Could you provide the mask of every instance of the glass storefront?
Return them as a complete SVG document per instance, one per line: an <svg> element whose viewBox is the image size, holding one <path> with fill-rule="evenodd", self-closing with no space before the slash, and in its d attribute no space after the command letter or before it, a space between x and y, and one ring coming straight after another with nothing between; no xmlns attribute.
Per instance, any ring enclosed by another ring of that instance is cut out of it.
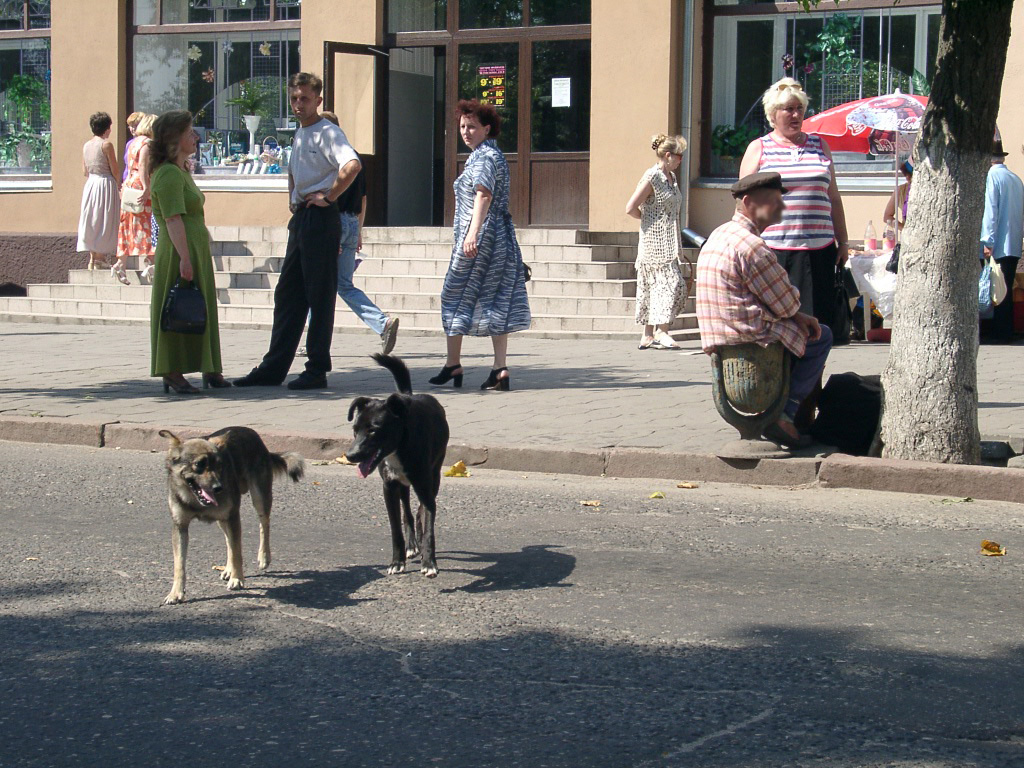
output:
<svg viewBox="0 0 1024 768"><path fill-rule="evenodd" d="M157 0L134 0L135 24L142 25L199 23L227 23L272 21L276 9L276 20L299 20L301 11L301 0L277 0L273 3L269 0L161 0L160 4L162 19L157 19Z"/></svg>
<svg viewBox="0 0 1024 768"><path fill-rule="evenodd" d="M519 45L515 43L479 44L464 44L459 46L459 99L476 99L494 104L502 118L501 132L497 140L499 148L506 154L517 152L518 134ZM460 146L460 151L466 151L465 146Z"/></svg>

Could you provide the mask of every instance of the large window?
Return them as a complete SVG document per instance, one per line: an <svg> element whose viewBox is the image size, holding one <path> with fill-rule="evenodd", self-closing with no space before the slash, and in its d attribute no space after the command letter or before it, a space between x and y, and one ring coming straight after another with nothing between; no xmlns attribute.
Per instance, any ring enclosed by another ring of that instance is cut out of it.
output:
<svg viewBox="0 0 1024 768"><path fill-rule="evenodd" d="M50 0L8 0L0 3L0 175L50 174L51 159L50 88L51 77L49 28L50 24Z"/></svg>
<svg viewBox="0 0 1024 768"><path fill-rule="evenodd" d="M490 0L387 0L387 28L390 33L401 32L432 31L445 29L448 24L449 2L458 16L457 28L464 30L506 28L525 26L585 25L591 23L591 0Z"/></svg>
<svg viewBox="0 0 1024 768"><path fill-rule="evenodd" d="M296 126L291 117L287 91L287 78L299 70L299 29L291 14L298 15L298 0L161 0L161 22L156 24L157 0L135 0L136 33L133 37L133 109L157 114L172 109L187 109L193 113L201 138L199 150L206 173L245 173L272 174L285 171ZM205 24L218 23L221 32L204 31ZM191 25L195 31L181 32L182 25Z"/></svg>
<svg viewBox="0 0 1024 768"><path fill-rule="evenodd" d="M808 116L847 102L896 91L927 94L937 48L940 7L886 8L805 13L734 14L719 7L714 22L712 121L715 132L712 153L712 173L719 174L721 156L733 156L749 138L769 130L761 105L761 94L773 81L788 75L801 81L810 99ZM855 173L891 170L890 159L839 152L836 170Z"/></svg>

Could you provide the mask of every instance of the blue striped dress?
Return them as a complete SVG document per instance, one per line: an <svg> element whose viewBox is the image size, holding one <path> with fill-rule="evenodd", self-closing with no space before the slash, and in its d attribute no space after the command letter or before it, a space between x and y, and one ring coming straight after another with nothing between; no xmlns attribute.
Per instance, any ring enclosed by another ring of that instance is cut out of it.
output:
<svg viewBox="0 0 1024 768"><path fill-rule="evenodd" d="M528 329L531 323L531 314L526 290L524 265L508 207L510 190L509 169L504 157L492 139L482 142L470 155L463 172L454 183L456 207L452 256L441 294L442 323L446 335L496 336ZM493 198L479 235L477 256L468 259L463 252L463 243L472 220L474 202L477 186L492 192Z"/></svg>

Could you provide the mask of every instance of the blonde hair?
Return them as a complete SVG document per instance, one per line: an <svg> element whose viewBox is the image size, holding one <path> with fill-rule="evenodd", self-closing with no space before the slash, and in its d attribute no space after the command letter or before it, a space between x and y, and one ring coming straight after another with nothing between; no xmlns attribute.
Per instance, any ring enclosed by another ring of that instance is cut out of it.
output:
<svg viewBox="0 0 1024 768"><path fill-rule="evenodd" d="M132 113L128 116L126 120L126 124L130 129L134 130L142 118L146 113L138 111Z"/></svg>
<svg viewBox="0 0 1024 768"><path fill-rule="evenodd" d="M321 112L321 117L336 125L340 127L340 122L338 116L334 112L328 111Z"/></svg>
<svg viewBox="0 0 1024 768"><path fill-rule="evenodd" d="M152 138L153 136L153 125L157 117L156 115L152 114L140 113L142 116L138 122L135 131L135 136L144 136Z"/></svg>
<svg viewBox="0 0 1024 768"><path fill-rule="evenodd" d="M656 153L659 158L663 158L669 154L677 154L681 155L687 149L687 141L681 136L671 136L664 134L659 134L651 138L651 147Z"/></svg>
<svg viewBox="0 0 1024 768"><path fill-rule="evenodd" d="M809 103L809 99L802 86L797 80L787 77L776 82L765 91L762 97L762 103L767 121L774 129L775 125L774 115L777 110L795 99L800 103L806 112Z"/></svg>

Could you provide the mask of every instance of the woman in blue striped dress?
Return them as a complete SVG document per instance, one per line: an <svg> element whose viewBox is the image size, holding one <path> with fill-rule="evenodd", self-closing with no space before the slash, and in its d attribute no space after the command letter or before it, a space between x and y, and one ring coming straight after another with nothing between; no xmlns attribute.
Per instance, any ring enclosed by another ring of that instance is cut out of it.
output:
<svg viewBox="0 0 1024 768"><path fill-rule="evenodd" d="M783 78L765 92L762 99L766 117L772 128L772 132L750 143L741 164L740 177L760 171L772 171L780 174L788 191L784 198L786 209L782 222L765 230L762 237L774 252L800 294L802 312L813 315L822 324L833 328L835 321L836 267L844 265L848 258L848 237L844 208L837 186L830 148L820 136L807 134L801 129L809 100L800 83L791 78Z"/></svg>
<svg viewBox="0 0 1024 768"><path fill-rule="evenodd" d="M471 151L464 170L454 183L456 206L452 257L441 293L442 322L447 338L447 360L440 373L428 381L439 386L453 379L455 387L461 387L464 372L460 362L463 336L490 336L495 356L491 370L481 389L509 391L510 377L506 363L508 334L530 328L531 316L527 295L525 269L509 211L509 168L494 139L499 135L501 119L494 107L474 100L461 100L457 106L461 137Z"/></svg>

